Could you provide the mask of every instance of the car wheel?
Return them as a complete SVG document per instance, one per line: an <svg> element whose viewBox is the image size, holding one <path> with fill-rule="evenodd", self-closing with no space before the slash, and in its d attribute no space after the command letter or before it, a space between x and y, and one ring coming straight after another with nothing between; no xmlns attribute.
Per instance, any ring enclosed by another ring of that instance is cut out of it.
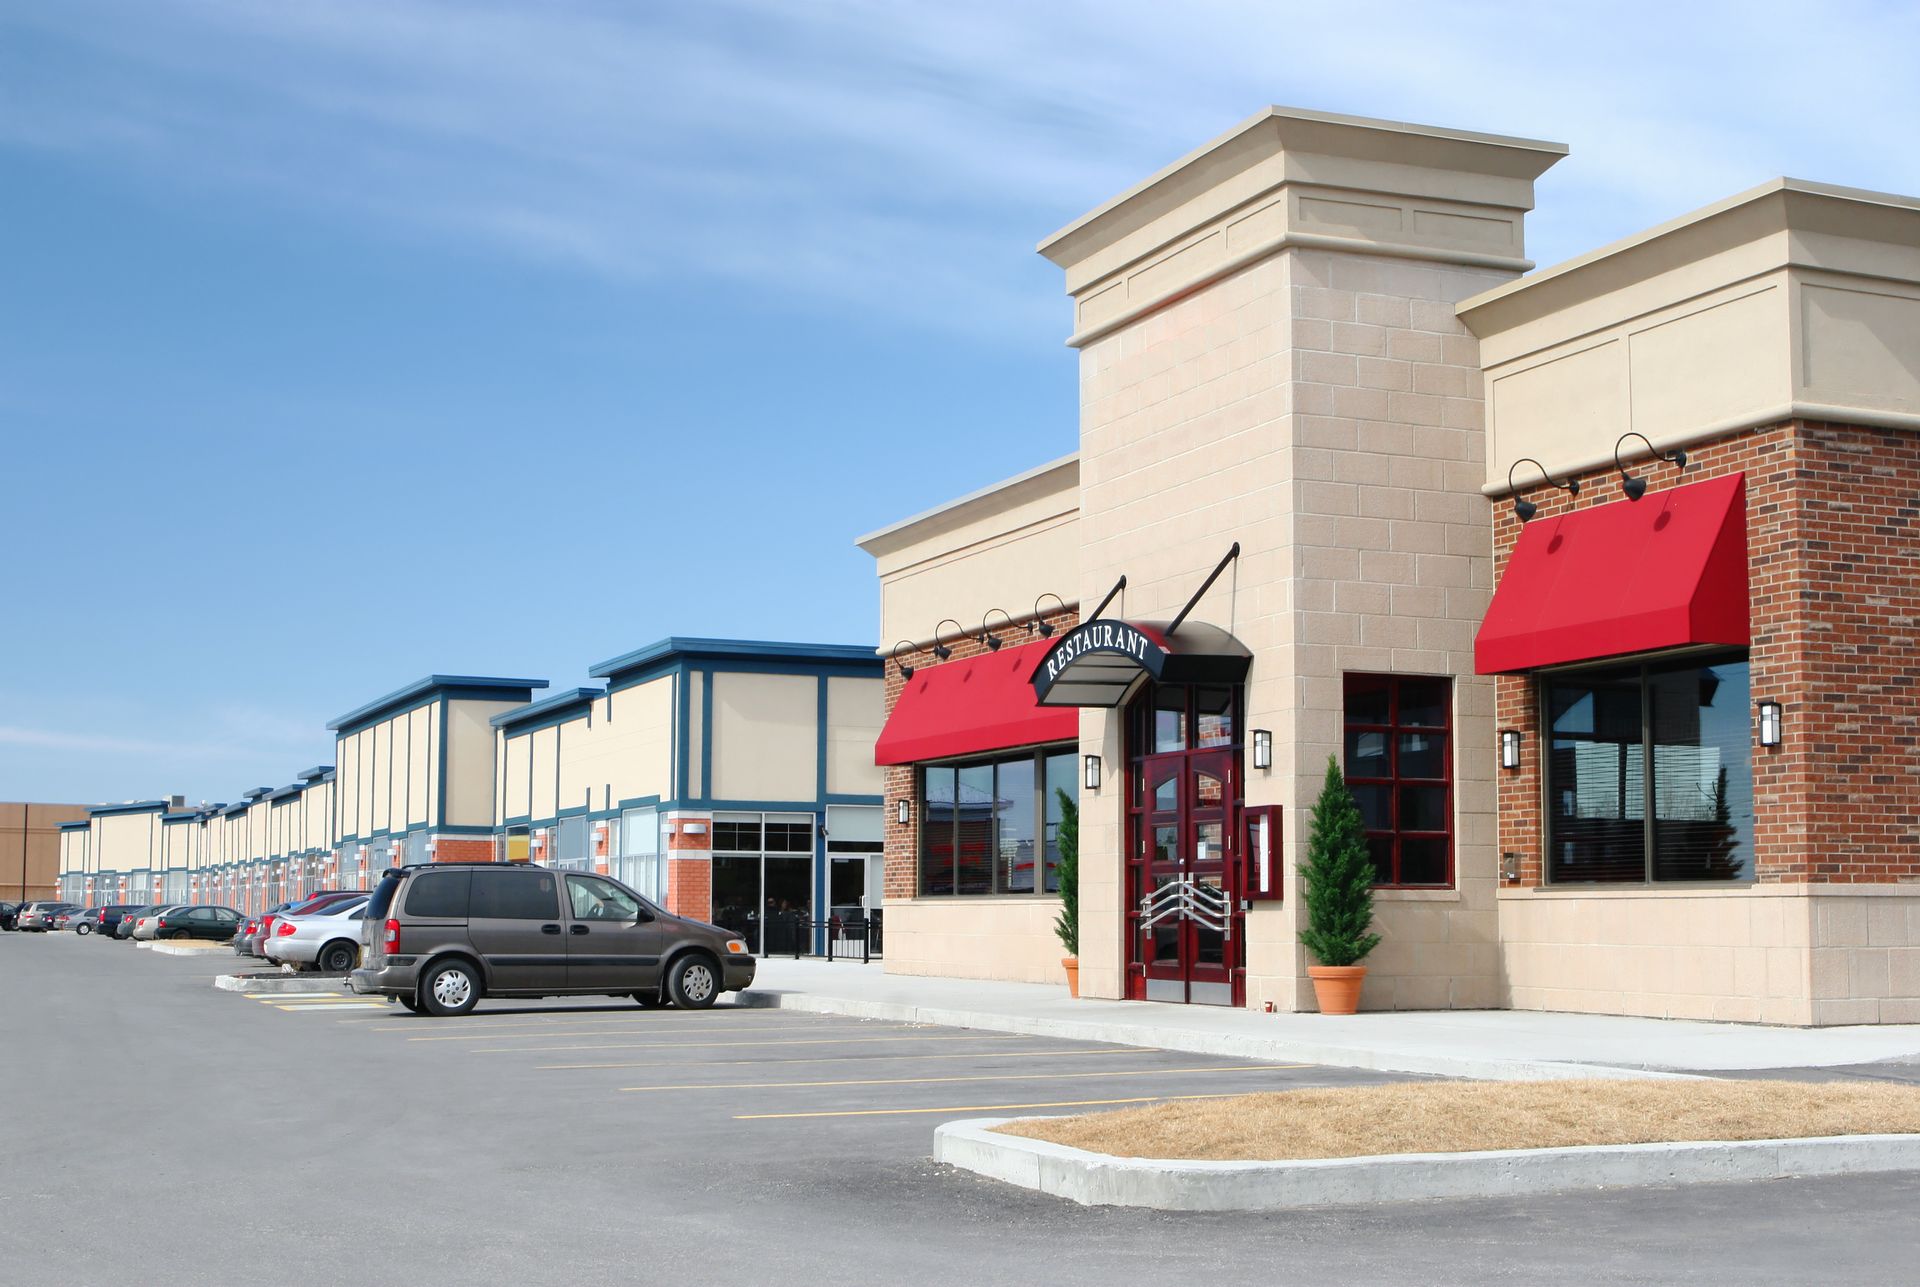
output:
<svg viewBox="0 0 1920 1287"><path fill-rule="evenodd" d="M160 937L177 940L189 937L187 930L173 930Z"/></svg>
<svg viewBox="0 0 1920 1287"><path fill-rule="evenodd" d="M75 935L84 937L91 933L91 929L88 924L83 923L75 927Z"/></svg>
<svg viewBox="0 0 1920 1287"><path fill-rule="evenodd" d="M482 986L477 970L467 962L451 959L434 964L422 975L419 993L419 1002L426 1013L443 1018L469 1013L481 998Z"/></svg>
<svg viewBox="0 0 1920 1287"><path fill-rule="evenodd" d="M651 1009L668 1008L669 1002L656 992L636 992L632 997L642 1008Z"/></svg>
<svg viewBox="0 0 1920 1287"><path fill-rule="evenodd" d="M344 973L350 970L358 963L358 953L356 945L343 941L327 944L321 951L316 963L321 971L332 973Z"/></svg>
<svg viewBox="0 0 1920 1287"><path fill-rule="evenodd" d="M721 992L718 968L711 958L697 953L680 957L671 967L667 982L667 992L676 1007L689 1010L709 1008Z"/></svg>

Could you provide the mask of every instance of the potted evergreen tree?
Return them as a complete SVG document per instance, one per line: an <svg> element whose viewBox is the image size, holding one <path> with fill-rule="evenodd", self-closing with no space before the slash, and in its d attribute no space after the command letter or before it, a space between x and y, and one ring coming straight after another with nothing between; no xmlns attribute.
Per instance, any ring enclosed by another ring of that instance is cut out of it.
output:
<svg viewBox="0 0 1920 1287"><path fill-rule="evenodd" d="M1058 855L1056 873L1061 909L1055 921L1054 929L1067 954L1062 960L1071 996L1078 998L1078 887L1077 864L1077 802L1065 791L1056 787L1061 809L1057 833Z"/></svg>
<svg viewBox="0 0 1920 1287"><path fill-rule="evenodd" d="M1366 838L1363 818L1335 759L1330 755L1324 785L1312 812L1306 859L1299 867L1307 913L1307 928L1299 932L1299 940L1321 964L1308 966L1319 1010L1324 1014L1355 1014L1366 969L1361 963L1381 939L1370 931L1375 873Z"/></svg>

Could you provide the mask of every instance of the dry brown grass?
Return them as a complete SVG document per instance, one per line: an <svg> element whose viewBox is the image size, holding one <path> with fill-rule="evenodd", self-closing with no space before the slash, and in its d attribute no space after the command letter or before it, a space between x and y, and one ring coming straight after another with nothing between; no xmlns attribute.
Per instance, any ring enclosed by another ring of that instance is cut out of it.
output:
<svg viewBox="0 0 1920 1287"><path fill-rule="evenodd" d="M1883 1133L1920 1133L1920 1086L1852 1082L1586 1080L1506 1083L1429 1083L1303 1090L1188 1101L1015 1124L999 1128L1013 1134L1118 1156L1195 1160L1277 1160L1678 1141L1721 1141Z"/></svg>

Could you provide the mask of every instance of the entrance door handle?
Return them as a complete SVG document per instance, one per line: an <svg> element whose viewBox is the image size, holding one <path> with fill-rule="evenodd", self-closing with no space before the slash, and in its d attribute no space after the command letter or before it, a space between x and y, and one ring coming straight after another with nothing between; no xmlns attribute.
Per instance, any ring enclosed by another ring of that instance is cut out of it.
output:
<svg viewBox="0 0 1920 1287"><path fill-rule="evenodd" d="M560 924L555 923L541 925L541 933L551 935L559 935L561 932Z"/></svg>
<svg viewBox="0 0 1920 1287"><path fill-rule="evenodd" d="M570 926L570 932L575 935L584 935L590 933L590 927L586 925L577 923Z"/></svg>

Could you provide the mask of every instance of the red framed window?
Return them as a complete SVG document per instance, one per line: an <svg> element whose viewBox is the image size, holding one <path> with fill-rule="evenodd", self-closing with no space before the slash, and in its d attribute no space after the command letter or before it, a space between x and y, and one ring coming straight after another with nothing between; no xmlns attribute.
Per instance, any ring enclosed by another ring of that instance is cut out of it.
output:
<svg viewBox="0 0 1920 1287"><path fill-rule="evenodd" d="M1350 673L1345 676L1344 771L1365 823L1379 887L1446 888L1454 882L1451 731L1451 680L1445 677Z"/></svg>

